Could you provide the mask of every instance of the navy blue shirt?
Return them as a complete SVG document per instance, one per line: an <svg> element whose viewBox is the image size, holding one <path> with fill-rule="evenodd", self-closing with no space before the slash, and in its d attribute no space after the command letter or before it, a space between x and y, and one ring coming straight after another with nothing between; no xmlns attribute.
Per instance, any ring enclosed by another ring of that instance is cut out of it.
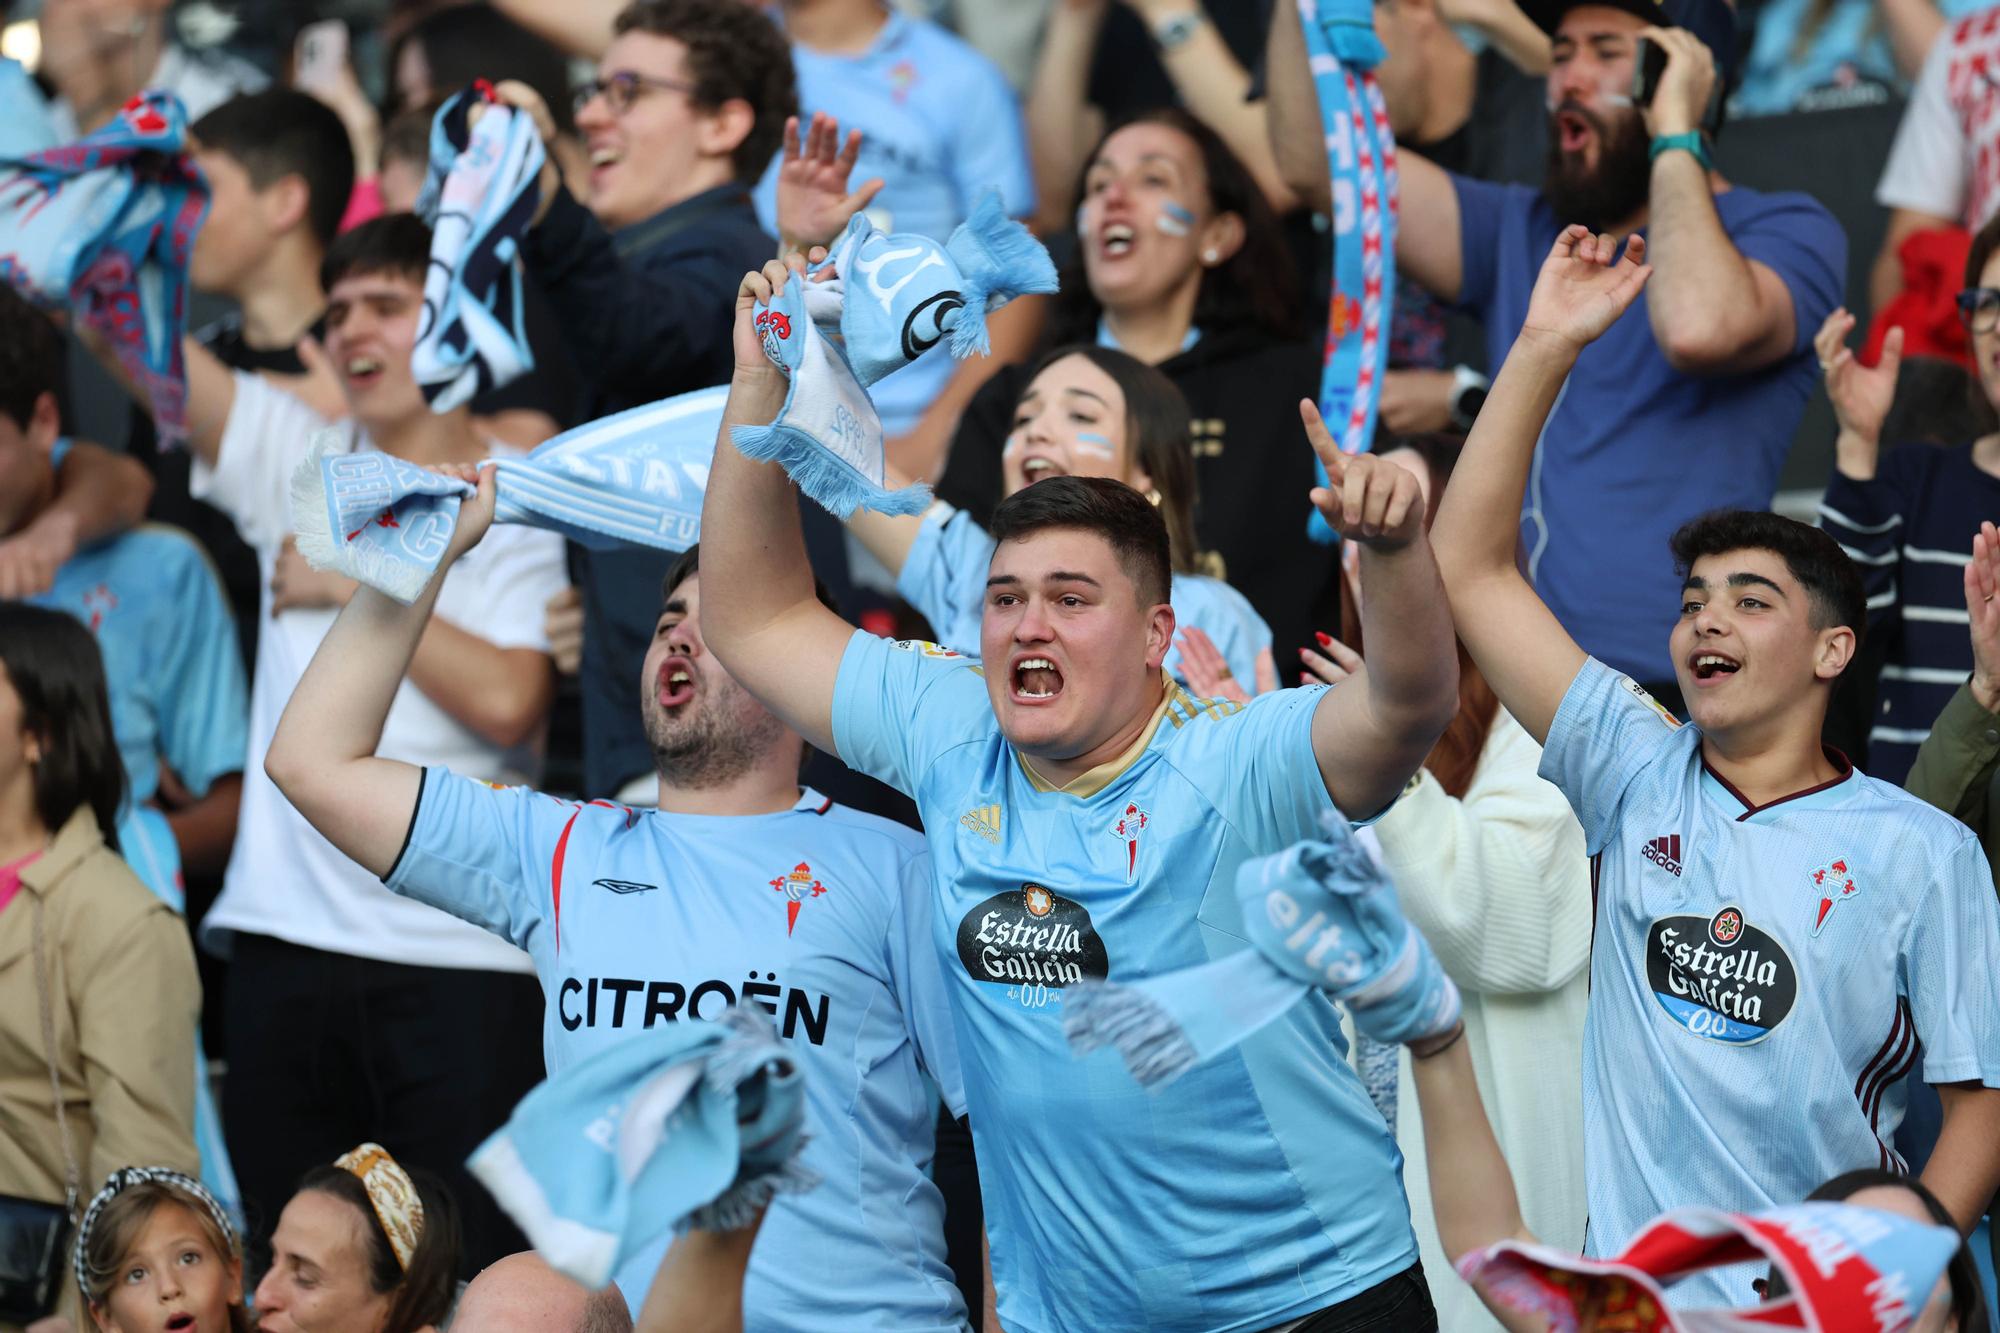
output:
<svg viewBox="0 0 2000 1333"><path fill-rule="evenodd" d="M566 190L559 189L545 220L530 232L522 251L555 309L571 353L585 380L589 419L729 380L734 297L743 275L776 255L776 241L761 229L745 187L731 183L693 196L644 221L610 232ZM659 613L661 581L676 555L652 550L588 552L571 545L572 575L583 596L585 632L580 678L586 792L603 797L654 768L637 707L641 665Z"/></svg>
<svg viewBox="0 0 2000 1333"><path fill-rule="evenodd" d="M1691 375L1673 369L1653 334L1644 293L1605 335L1583 349L1541 436L1524 505L1521 537L1537 592L1586 652L1645 683L1671 680L1668 637L1679 610L1679 584L1667 543L1677 526L1713 508L1767 509L1808 397L1818 383L1811 338L1840 299L1848 245L1840 225L1822 205L1803 193L1766 194L1737 186L1714 196L1721 226L1739 253L1776 271L1792 298L1796 334L1790 353L1768 366L1734 375ZM1462 303L1485 322L1490 364L1499 367L1523 323L1534 282L1563 224L1540 191L1453 176L1461 218Z"/></svg>

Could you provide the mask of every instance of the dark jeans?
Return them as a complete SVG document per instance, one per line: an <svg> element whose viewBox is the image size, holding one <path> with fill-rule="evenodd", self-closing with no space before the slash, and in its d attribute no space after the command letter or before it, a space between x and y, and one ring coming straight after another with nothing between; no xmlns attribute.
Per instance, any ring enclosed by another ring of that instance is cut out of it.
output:
<svg viewBox="0 0 2000 1333"><path fill-rule="evenodd" d="M301 1175L363 1142L380 1142L403 1164L438 1175L458 1206L464 1235L459 1273L467 1278L499 1257L526 1248L525 1240L463 1166L468 1154L507 1118L516 1102L542 1078L542 991L533 975L398 965L297 946L260 935L237 935L226 1002L227 1071L222 1105L226 1137L248 1215L250 1272L260 1274L269 1262L269 1238Z"/></svg>
<svg viewBox="0 0 2000 1333"><path fill-rule="evenodd" d="M1437 1333L1439 1324L1420 1262L1363 1292L1312 1316L1296 1326L1292 1333Z"/></svg>

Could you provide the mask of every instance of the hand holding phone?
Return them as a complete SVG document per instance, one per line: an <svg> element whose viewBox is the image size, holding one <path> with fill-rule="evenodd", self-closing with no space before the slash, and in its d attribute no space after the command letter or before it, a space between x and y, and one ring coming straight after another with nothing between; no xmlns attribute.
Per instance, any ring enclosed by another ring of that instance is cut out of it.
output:
<svg viewBox="0 0 2000 1333"><path fill-rule="evenodd" d="M294 85L304 91L315 93L333 92L343 80L348 60L349 34L344 21L333 19L309 24L300 31L295 48Z"/></svg>

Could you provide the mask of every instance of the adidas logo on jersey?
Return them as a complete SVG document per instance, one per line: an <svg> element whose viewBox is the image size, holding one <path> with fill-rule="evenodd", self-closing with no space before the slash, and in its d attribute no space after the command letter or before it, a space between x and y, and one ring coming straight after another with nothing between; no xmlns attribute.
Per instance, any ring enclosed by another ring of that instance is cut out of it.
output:
<svg viewBox="0 0 2000 1333"><path fill-rule="evenodd" d="M996 845L1001 841L1002 825L1002 807L998 803L978 807L963 814L959 822L965 828L977 834L988 842Z"/></svg>
<svg viewBox="0 0 2000 1333"><path fill-rule="evenodd" d="M1642 850L1642 856L1678 878L1682 873L1681 846L1681 835L1675 834L1655 838L1646 843Z"/></svg>

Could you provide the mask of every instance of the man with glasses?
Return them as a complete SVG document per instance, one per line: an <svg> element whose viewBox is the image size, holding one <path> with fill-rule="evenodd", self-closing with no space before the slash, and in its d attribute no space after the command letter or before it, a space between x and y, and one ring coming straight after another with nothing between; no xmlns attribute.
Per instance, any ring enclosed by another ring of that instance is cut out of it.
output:
<svg viewBox="0 0 2000 1333"><path fill-rule="evenodd" d="M785 120L798 109L788 42L767 16L739 0L635 0L619 14L594 76L577 91L575 124L589 151L589 197L581 202L562 185L552 164L543 172L541 209L523 247L524 261L547 293L588 390L587 416L600 416L728 380L734 293L744 271L761 267L777 244L760 226L749 193L779 146ZM589 552L571 548L582 617L581 679L587 792L651 806L653 766L631 691L653 631L652 611L672 554L652 551ZM507 83L500 95L535 116L547 140L555 130L544 103L523 84ZM575 602L559 598L558 605L574 616Z"/></svg>

